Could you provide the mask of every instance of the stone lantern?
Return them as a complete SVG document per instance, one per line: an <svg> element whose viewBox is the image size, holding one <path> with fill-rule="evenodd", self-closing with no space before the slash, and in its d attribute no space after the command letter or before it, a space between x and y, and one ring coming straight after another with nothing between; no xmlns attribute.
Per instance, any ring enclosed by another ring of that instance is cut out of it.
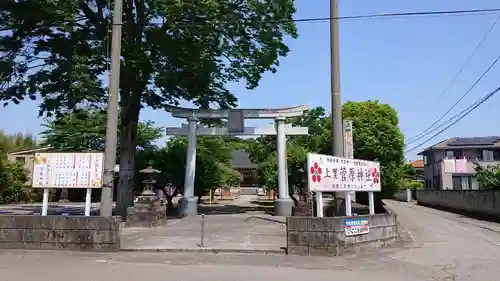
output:
<svg viewBox="0 0 500 281"><path fill-rule="evenodd" d="M152 168L152 162L149 162L147 168L139 171L143 179L141 183L145 186L143 191L134 204L134 206L127 209L127 214L126 227L156 227L165 224L167 219L166 214L166 208L153 191L153 187L162 171Z"/></svg>
<svg viewBox="0 0 500 281"><path fill-rule="evenodd" d="M161 173L161 171L153 168L153 163L154 162L150 161L145 169L139 170L140 175L141 173L142 183L145 187L141 195L144 196L152 196L156 194L153 191L154 184L158 181L157 180L158 177Z"/></svg>

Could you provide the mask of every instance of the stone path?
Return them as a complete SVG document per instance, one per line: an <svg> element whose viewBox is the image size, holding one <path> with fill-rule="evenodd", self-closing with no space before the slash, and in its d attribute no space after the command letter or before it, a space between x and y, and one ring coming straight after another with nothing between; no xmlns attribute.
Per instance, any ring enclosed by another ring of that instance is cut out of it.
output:
<svg viewBox="0 0 500 281"><path fill-rule="evenodd" d="M204 215L204 221L203 248L202 244L202 216L190 217L168 221L167 225L153 229L143 229L123 228L121 236L121 246L123 250L136 251L204 251L255 252L285 253L283 249L286 245L285 228L285 218L266 215L235 214L237 215Z"/></svg>

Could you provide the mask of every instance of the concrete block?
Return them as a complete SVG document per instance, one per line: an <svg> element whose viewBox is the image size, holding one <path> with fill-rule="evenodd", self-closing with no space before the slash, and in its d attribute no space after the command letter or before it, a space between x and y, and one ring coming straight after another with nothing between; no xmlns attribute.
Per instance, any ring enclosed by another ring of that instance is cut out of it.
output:
<svg viewBox="0 0 500 281"><path fill-rule="evenodd" d="M311 217L308 221L308 231L338 231L343 230L343 220L342 218L332 217L325 217L321 218L317 217Z"/></svg>
<svg viewBox="0 0 500 281"><path fill-rule="evenodd" d="M385 214L378 214L367 216L360 216L363 217L368 217L369 219L369 224L371 228L390 225L396 225L396 214L387 213Z"/></svg>
<svg viewBox="0 0 500 281"><path fill-rule="evenodd" d="M120 217L92 217L60 216L20 216L5 215L0 217L0 249L52 249L50 250L65 249L107 251L118 251L120 246Z"/></svg>
<svg viewBox="0 0 500 281"><path fill-rule="evenodd" d="M291 216L293 217L287 217L287 227L288 231L294 232L297 231L307 231L308 229L308 222L310 218L311 217L295 217Z"/></svg>
<svg viewBox="0 0 500 281"><path fill-rule="evenodd" d="M342 255L347 252L356 252L363 248L381 247L396 240L397 234L397 217L393 214L378 214L380 215L352 217L353 218L368 217L371 225L369 233L355 236L346 236L343 224L347 217L326 217L322 218L304 217L297 217L287 218L287 246L289 254L305 255L303 254L314 255L329 256Z"/></svg>

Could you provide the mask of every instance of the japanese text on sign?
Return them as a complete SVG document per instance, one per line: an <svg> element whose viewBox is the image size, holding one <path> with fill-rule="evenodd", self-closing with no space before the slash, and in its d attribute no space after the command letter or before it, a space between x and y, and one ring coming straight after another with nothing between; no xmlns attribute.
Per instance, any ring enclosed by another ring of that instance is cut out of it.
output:
<svg viewBox="0 0 500 281"><path fill-rule="evenodd" d="M369 222L368 218L357 218L355 219L348 219L344 220L344 225L345 235L347 236L351 236L365 234L369 233Z"/></svg>
<svg viewBox="0 0 500 281"><path fill-rule="evenodd" d="M101 188L103 184L102 180L103 174L103 160L104 158L102 153L37 153L34 157L34 164L32 178L32 186L35 188Z"/></svg>
<svg viewBox="0 0 500 281"><path fill-rule="evenodd" d="M380 174L380 165L378 162L362 160L344 158L312 153L308 153L308 181L309 191L333 192L342 191L381 191Z"/></svg>

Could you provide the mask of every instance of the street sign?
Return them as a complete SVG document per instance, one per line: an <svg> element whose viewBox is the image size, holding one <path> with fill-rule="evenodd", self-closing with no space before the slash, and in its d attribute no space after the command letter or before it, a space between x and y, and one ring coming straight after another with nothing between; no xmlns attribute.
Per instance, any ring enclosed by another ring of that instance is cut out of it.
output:
<svg viewBox="0 0 500 281"><path fill-rule="evenodd" d="M365 234L369 233L370 228L369 227L369 219L365 217L366 218L345 219L344 222L344 227L345 235L348 236L352 236Z"/></svg>

